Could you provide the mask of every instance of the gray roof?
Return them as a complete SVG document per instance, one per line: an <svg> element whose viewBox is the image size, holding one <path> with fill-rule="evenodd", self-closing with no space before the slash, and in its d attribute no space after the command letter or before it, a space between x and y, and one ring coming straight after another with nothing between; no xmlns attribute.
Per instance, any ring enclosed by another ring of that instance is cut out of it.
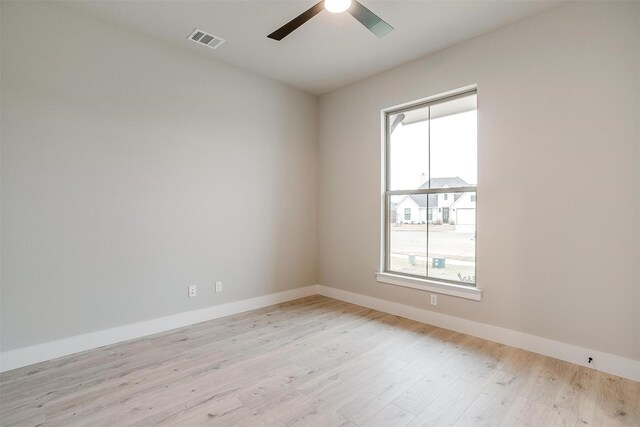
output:
<svg viewBox="0 0 640 427"><path fill-rule="evenodd" d="M420 188L421 189L435 188L454 187L460 187L469 186L469 184L461 178L456 176L457 177L432 178L424 183Z"/></svg>
<svg viewBox="0 0 640 427"><path fill-rule="evenodd" d="M443 178L433 178L425 182L420 188L421 189L453 187L462 187L470 185L459 177L445 177ZM418 194L408 196L411 198L421 207L438 208L438 199L437 194ZM461 197L463 193L454 193L454 201L458 200Z"/></svg>

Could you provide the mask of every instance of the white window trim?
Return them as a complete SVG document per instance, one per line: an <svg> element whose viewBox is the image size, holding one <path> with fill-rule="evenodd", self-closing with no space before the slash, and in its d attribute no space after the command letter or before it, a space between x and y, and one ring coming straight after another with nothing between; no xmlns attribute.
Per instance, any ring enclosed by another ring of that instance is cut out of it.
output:
<svg viewBox="0 0 640 427"><path fill-rule="evenodd" d="M386 272L376 273L376 279L378 282L420 290L428 292L443 294L477 301L481 301L482 297L482 290L476 287L467 286L437 281L430 279L423 279L389 273Z"/></svg>
<svg viewBox="0 0 640 427"><path fill-rule="evenodd" d="M386 170L387 166L386 151L387 142L386 125L386 116L388 112L398 109L451 97L463 94L467 92L477 91L477 85L473 85L448 92L435 96L385 109L381 111L381 135L383 143L382 146L382 179L381 185L382 195L381 200L382 214L382 218L385 218L381 225L380 271L376 274L377 282L435 293L452 296L477 301L482 301L482 289L476 286L467 286L453 283L437 281L431 278L420 278L392 273L385 271L386 245L385 237L386 233L386 213L387 208L385 200L386 190ZM438 212L441 213L441 208L438 208Z"/></svg>

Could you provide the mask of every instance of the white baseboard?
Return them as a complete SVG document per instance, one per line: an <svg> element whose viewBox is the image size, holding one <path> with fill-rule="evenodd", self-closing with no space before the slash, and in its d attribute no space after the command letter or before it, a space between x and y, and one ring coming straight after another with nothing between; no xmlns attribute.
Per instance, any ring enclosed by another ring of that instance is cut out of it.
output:
<svg viewBox="0 0 640 427"><path fill-rule="evenodd" d="M6 371L68 355L112 344L194 324L272 305L317 294L317 285L309 286L234 302L217 305L201 309L112 328L88 333L0 353L0 372Z"/></svg>
<svg viewBox="0 0 640 427"><path fill-rule="evenodd" d="M80 335L0 353L0 372L6 371L76 353L190 325L317 294L325 296L425 323L541 354L584 366L597 368L598 370L640 382L640 361L634 360L549 339L521 332L448 315L321 285L313 285L291 290L220 305ZM595 366L587 364L588 357L594 357Z"/></svg>
<svg viewBox="0 0 640 427"><path fill-rule="evenodd" d="M425 323L526 350L584 366L595 368L601 371L636 381L640 381L640 361L630 359L541 337L522 332L460 318L424 309L393 302L322 285L318 285L319 294L332 298ZM588 365L588 357L593 357L594 365Z"/></svg>

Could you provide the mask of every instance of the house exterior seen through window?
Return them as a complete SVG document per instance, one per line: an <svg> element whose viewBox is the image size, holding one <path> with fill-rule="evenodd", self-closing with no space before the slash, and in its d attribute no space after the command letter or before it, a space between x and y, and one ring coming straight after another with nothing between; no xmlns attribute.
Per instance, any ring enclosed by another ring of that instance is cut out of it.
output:
<svg viewBox="0 0 640 427"><path fill-rule="evenodd" d="M476 286L476 206L477 170L477 94L472 91L426 103L422 103L386 113L385 213L384 271L388 273L470 286Z"/></svg>

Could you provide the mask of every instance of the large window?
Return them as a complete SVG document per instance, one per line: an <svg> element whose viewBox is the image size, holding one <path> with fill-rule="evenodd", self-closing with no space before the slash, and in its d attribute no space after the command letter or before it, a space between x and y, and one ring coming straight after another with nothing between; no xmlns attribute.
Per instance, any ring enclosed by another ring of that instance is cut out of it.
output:
<svg viewBox="0 0 640 427"><path fill-rule="evenodd" d="M477 178L477 94L472 91L392 111L386 113L386 125L385 200L384 272L443 284L447 283L472 287L476 286L476 200ZM409 224L399 219L407 216L397 211L408 205L417 206L417 217Z"/></svg>

